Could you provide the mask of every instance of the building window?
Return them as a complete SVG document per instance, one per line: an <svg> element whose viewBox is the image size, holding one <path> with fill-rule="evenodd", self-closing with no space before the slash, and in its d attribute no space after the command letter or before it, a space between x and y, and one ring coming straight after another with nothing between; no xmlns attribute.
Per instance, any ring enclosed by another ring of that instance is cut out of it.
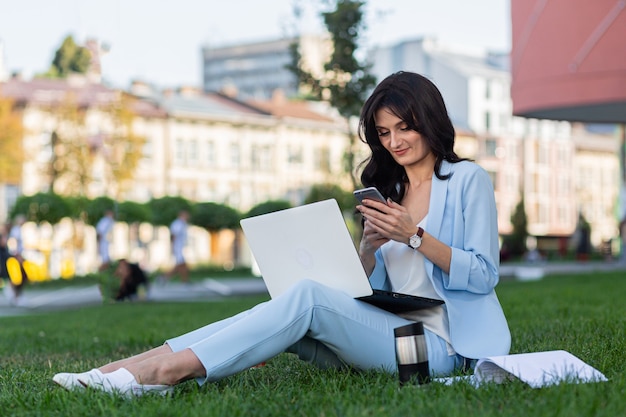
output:
<svg viewBox="0 0 626 417"><path fill-rule="evenodd" d="M518 158L518 144L514 142L512 142L507 144L507 155L508 159L513 160L517 160Z"/></svg>
<svg viewBox="0 0 626 417"><path fill-rule="evenodd" d="M541 164L548 164L549 162L549 150L547 144L541 143L539 146L538 159L538 163Z"/></svg>
<svg viewBox="0 0 626 417"><path fill-rule="evenodd" d="M559 204L557 208L557 214L558 218L557 219L558 223L562 225L568 225L569 221L568 211L568 207L567 206L563 204Z"/></svg>
<svg viewBox="0 0 626 417"><path fill-rule="evenodd" d="M314 158L315 169L326 173L330 173L330 152L328 148L325 147L321 148L316 148Z"/></svg>
<svg viewBox="0 0 626 417"><path fill-rule="evenodd" d="M569 165L568 150L565 146L559 146L557 156L559 165L562 167Z"/></svg>
<svg viewBox="0 0 626 417"><path fill-rule="evenodd" d="M486 111L484 115L485 123L485 128L488 132L490 130L491 126L491 116L490 112Z"/></svg>
<svg viewBox="0 0 626 417"><path fill-rule="evenodd" d="M293 164L301 164L303 161L302 148L298 146L290 146L288 150L288 163Z"/></svg>
<svg viewBox="0 0 626 417"><path fill-rule="evenodd" d="M271 148L268 146L258 146L254 145L251 150L251 165L254 170L266 171L270 171L271 167Z"/></svg>
<svg viewBox="0 0 626 417"><path fill-rule="evenodd" d="M215 150L215 145L213 141L209 141L205 143L205 164L208 166L215 166L216 159Z"/></svg>
<svg viewBox="0 0 626 417"><path fill-rule="evenodd" d="M198 144L197 140L191 140L188 144L187 161L189 165L197 165L199 159L198 152Z"/></svg>
<svg viewBox="0 0 626 417"><path fill-rule="evenodd" d="M509 172L509 173L505 174L505 183L506 181L505 190L507 192L513 192L518 189L516 182L516 178L515 174Z"/></svg>
<svg viewBox="0 0 626 417"><path fill-rule="evenodd" d="M175 143L175 164L180 165L184 165L185 163L185 156L184 141L181 139L177 139Z"/></svg>
<svg viewBox="0 0 626 417"><path fill-rule="evenodd" d="M142 157L146 160L151 160L153 157L153 145L152 141L148 140L146 140L143 145L142 150Z"/></svg>
<svg viewBox="0 0 626 417"><path fill-rule="evenodd" d="M538 193L542 194L546 194L546 195L550 193L550 184L549 179L545 176L538 173L536 175L536 185L537 183L536 189Z"/></svg>
<svg viewBox="0 0 626 417"><path fill-rule="evenodd" d="M543 224L548 224L549 222L549 212L548 208L545 204L541 203L540 203L538 207L538 223Z"/></svg>
<svg viewBox="0 0 626 417"><path fill-rule="evenodd" d="M485 141L485 152L486 156L490 156L495 157L496 155L497 147L497 143L496 139L492 138L487 138Z"/></svg>
<svg viewBox="0 0 626 417"><path fill-rule="evenodd" d="M556 191L557 194L566 195L568 195L570 191L569 189L570 185L570 180L568 176L562 175L560 176L559 176L557 180L558 184L558 187Z"/></svg>
<svg viewBox="0 0 626 417"><path fill-rule="evenodd" d="M240 165L240 149L238 144L233 142L230 146L230 156L231 166L237 169Z"/></svg>

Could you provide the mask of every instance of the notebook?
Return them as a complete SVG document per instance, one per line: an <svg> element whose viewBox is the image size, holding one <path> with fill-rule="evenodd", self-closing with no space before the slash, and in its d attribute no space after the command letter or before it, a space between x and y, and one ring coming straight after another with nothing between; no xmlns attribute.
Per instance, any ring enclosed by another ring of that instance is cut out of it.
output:
<svg viewBox="0 0 626 417"><path fill-rule="evenodd" d="M353 297L392 312L397 313L433 307L444 303L440 300L372 289L336 200L331 199L240 220L241 226L269 293L272 298L279 296L299 280L309 279L343 291Z"/></svg>

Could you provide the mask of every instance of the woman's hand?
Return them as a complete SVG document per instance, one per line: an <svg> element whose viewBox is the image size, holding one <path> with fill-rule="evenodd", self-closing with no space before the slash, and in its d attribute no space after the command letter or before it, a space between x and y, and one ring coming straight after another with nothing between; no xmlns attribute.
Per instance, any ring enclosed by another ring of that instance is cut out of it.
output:
<svg viewBox="0 0 626 417"><path fill-rule="evenodd" d="M372 200L367 199L361 204L356 207L365 218L366 229L370 229L369 233L377 239L372 239L373 242L381 242L377 248L387 241L392 240L408 244L408 238L416 232L416 224L405 207L388 199L387 204Z"/></svg>
<svg viewBox="0 0 626 417"><path fill-rule="evenodd" d="M374 230L368 221L364 221L364 227L363 234L360 242L359 253L360 258L367 275L371 274L375 266L376 261L375 258L375 253L377 249L385 243L389 241L389 239L384 237Z"/></svg>
<svg viewBox="0 0 626 417"><path fill-rule="evenodd" d="M377 236L381 239L394 240L407 245L409 237L416 233L416 223L405 207L390 200L386 204L370 200L364 200L362 205L356 206L366 220L364 223L370 227L372 236ZM424 232L422 238L422 243L418 249L422 254L446 273L450 273L450 268L452 253L451 247L438 240L426 232Z"/></svg>
<svg viewBox="0 0 626 417"><path fill-rule="evenodd" d="M369 256L374 254L377 249L385 243L389 241L389 239L383 236L375 230L369 222L365 220L363 234L360 245L360 252L361 256Z"/></svg>

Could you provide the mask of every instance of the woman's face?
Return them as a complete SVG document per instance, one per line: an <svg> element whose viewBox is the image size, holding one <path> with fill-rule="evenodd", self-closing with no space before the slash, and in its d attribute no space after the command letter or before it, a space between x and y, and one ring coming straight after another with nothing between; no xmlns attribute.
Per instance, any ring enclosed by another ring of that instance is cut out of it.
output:
<svg viewBox="0 0 626 417"><path fill-rule="evenodd" d="M389 152L397 163L406 168L419 163L434 156L428 144L421 134L409 128L407 124L401 119L392 113L388 108L384 107L376 111L375 116L375 124L379 139L384 148Z"/></svg>

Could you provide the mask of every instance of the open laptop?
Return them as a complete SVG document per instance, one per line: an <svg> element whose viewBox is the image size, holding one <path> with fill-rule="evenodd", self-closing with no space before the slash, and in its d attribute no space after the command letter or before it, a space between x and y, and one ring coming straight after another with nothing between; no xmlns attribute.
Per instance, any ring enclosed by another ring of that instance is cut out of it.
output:
<svg viewBox="0 0 626 417"><path fill-rule="evenodd" d="M272 298L280 295L299 280L310 279L343 291L351 296L395 313L417 310L441 305L444 301L433 299L372 289L338 205L334 198L258 216L242 219L240 223L269 293Z"/></svg>

